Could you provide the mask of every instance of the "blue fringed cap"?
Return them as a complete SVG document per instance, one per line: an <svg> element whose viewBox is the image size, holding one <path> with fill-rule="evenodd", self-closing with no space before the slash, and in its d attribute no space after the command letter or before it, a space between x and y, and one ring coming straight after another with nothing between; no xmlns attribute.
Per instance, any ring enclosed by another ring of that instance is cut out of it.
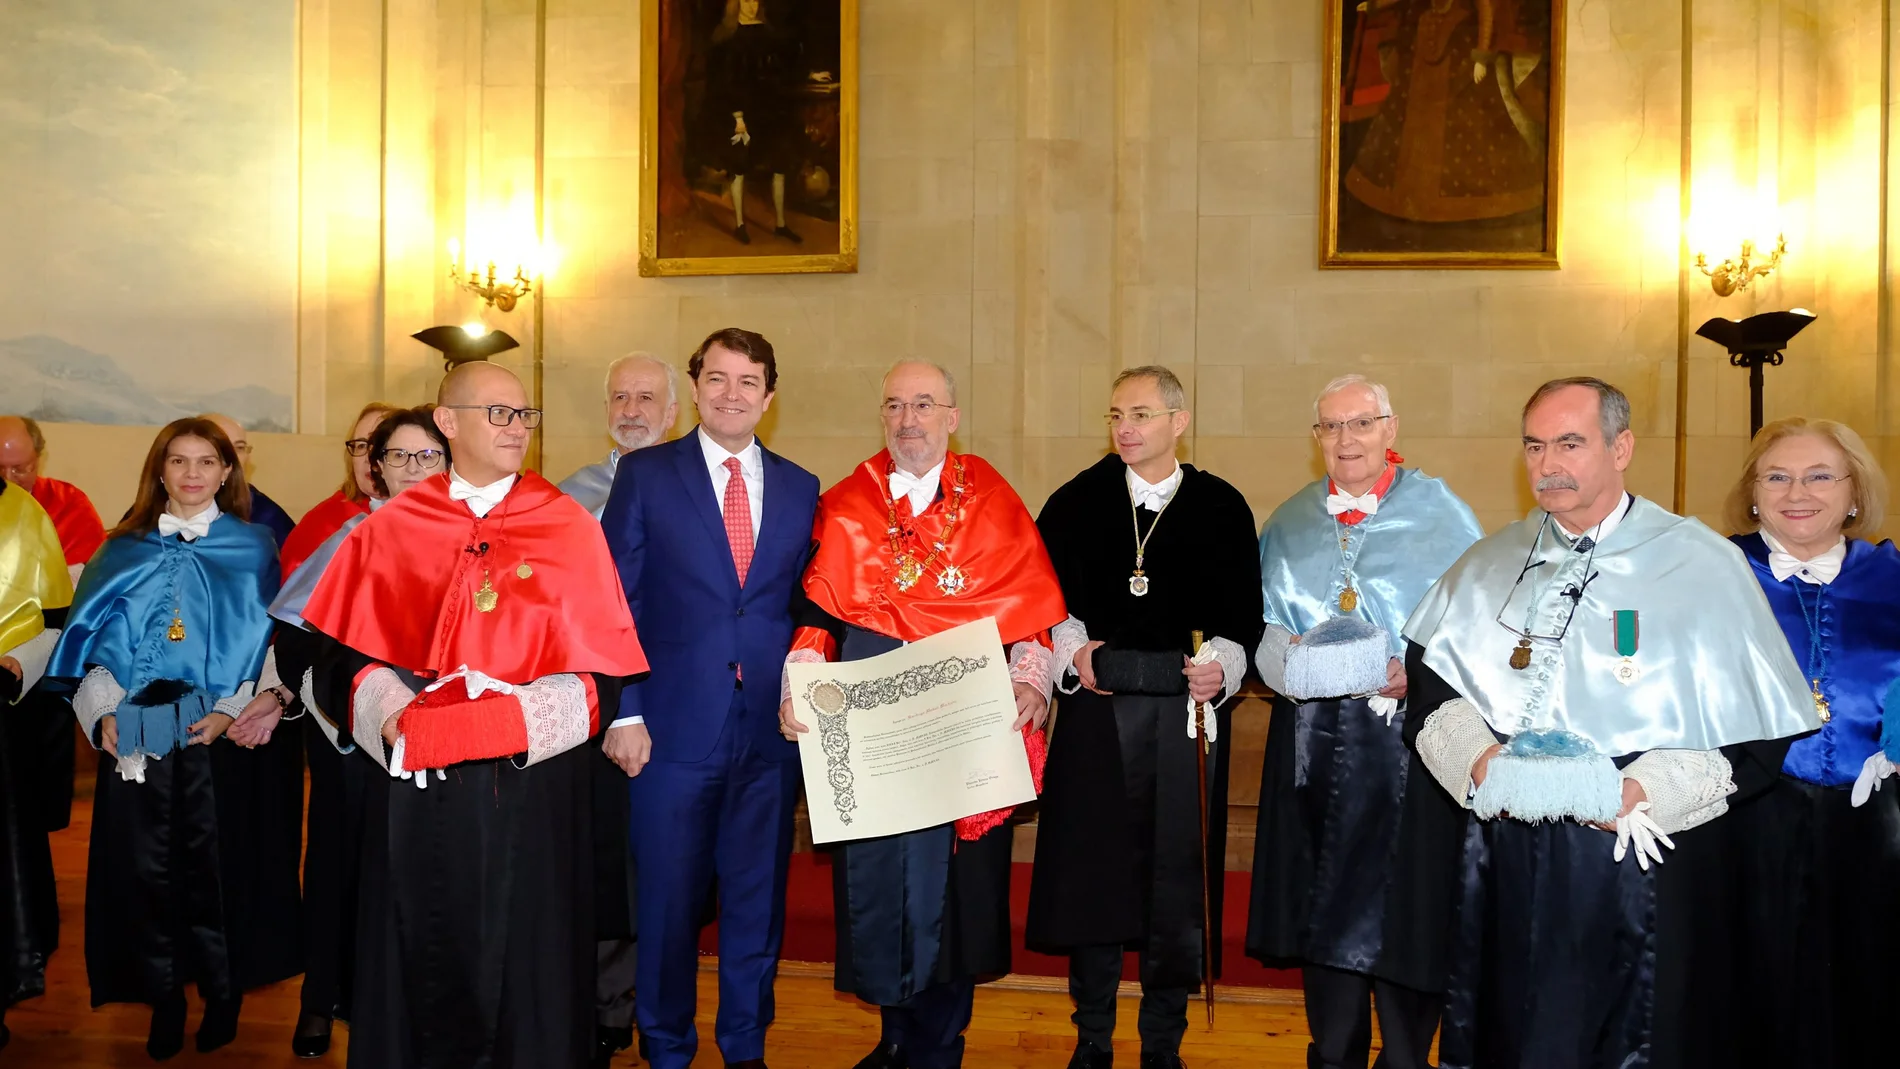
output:
<svg viewBox="0 0 1900 1069"><path fill-rule="evenodd" d="M1889 686L1884 699L1882 728L1880 742L1882 750L1889 760L1900 765L1900 677Z"/></svg>
<svg viewBox="0 0 1900 1069"><path fill-rule="evenodd" d="M1291 697L1302 700L1368 694L1385 688L1387 680L1387 664L1390 657L1390 637L1382 627L1353 617L1335 617L1310 628L1288 652L1285 667L1287 688Z"/></svg>
<svg viewBox="0 0 1900 1069"><path fill-rule="evenodd" d="M1568 731L1529 731L1513 736L1489 763L1484 781L1472 799L1472 811L1483 820L1504 816L1531 823L1563 820L1607 824L1615 821L1622 805L1622 775L1611 760L1598 752L1588 740Z"/></svg>

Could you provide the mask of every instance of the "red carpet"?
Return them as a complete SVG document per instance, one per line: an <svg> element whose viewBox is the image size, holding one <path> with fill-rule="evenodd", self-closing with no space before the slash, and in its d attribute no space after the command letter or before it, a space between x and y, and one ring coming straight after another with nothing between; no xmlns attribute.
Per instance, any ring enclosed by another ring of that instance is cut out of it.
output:
<svg viewBox="0 0 1900 1069"><path fill-rule="evenodd" d="M792 854L788 880L786 928L781 956L784 960L822 963L834 961L835 946L830 855L809 852ZM1299 988L1300 980L1298 970L1268 969L1244 954L1250 873L1226 872L1221 983L1243 986ZM1024 948L1022 938L1030 889L1031 865L1022 862L1013 866L1011 915L1015 937L1014 972L1067 977L1068 959L1034 952ZM717 923L701 932L701 954L717 953ZM1126 957L1124 979L1138 979L1135 955Z"/></svg>

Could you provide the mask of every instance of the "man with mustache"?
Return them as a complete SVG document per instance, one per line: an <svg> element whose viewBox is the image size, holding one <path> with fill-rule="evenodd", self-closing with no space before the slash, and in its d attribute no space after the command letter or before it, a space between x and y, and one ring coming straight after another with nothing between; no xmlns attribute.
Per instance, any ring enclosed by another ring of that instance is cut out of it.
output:
<svg viewBox="0 0 1900 1069"><path fill-rule="evenodd" d="M612 362L605 375L605 405L609 434L616 446L602 461L583 467L558 485L561 490L577 500L598 519L608 499L620 460L628 454L664 441L678 418L678 369L646 352L634 352Z"/></svg>
<svg viewBox="0 0 1900 1069"><path fill-rule="evenodd" d="M1211 945L1218 948L1225 850L1228 749L1223 743L1234 699L1262 625L1253 516L1241 492L1216 476L1176 460L1177 445L1191 418L1182 382L1165 366L1140 366L1121 371L1113 384L1106 420L1114 450L1053 493L1037 521L1063 587L1070 618L1059 626L1056 647L1065 680L1040 816L1026 933L1029 946L1068 954L1077 1042L1070 1069L1109 1068L1124 950L1140 951L1143 994L1138 1019L1142 1069L1178 1069L1190 995L1201 983L1204 921L1212 921ZM1207 842L1202 843L1197 765L1207 763ZM1203 702L1208 731L1204 755L1194 705ZM1199 630L1210 652L1197 657L1192 637ZM1210 894L1208 917L1203 918L1203 878Z"/></svg>
<svg viewBox="0 0 1900 1069"><path fill-rule="evenodd" d="M948 448L960 420L953 377L939 365L906 360L885 374L879 403L886 448L825 493L814 528L816 547L803 583L807 614L787 661L857 660L872 657L952 627L994 616L1008 655L1018 715L1034 777L1040 784L1043 724L1056 671L1048 631L1067 618L1060 586L1034 522L1014 490L988 462ZM975 984L1009 972L1012 940L1009 912L1012 834L1008 811L997 811L910 833L846 842L832 852L838 956L833 985L881 1008L882 1038L856 1069L951 1069L960 1066ZM787 740L809 729L794 713L789 689L781 689L779 719Z"/></svg>
<svg viewBox="0 0 1900 1069"><path fill-rule="evenodd" d="M1628 400L1598 378L1569 378L1541 385L1523 409L1523 459L1539 505L1527 518L1475 544L1438 582L1406 623L1409 710L1402 730L1417 757L1409 779L1381 966L1412 988L1447 991L1440 1062L1471 1067L1647 1065L1734 1064L1707 1049L1686 1050L1685 1036L1706 1036L1708 977L1728 971L1718 956L1687 950L1725 942L1696 934L1732 930L1724 884L1732 880L1725 811L1774 783L1792 738L1818 728L1822 716L1741 551L1702 525L1625 491L1624 475L1634 451Z"/></svg>
<svg viewBox="0 0 1900 1069"><path fill-rule="evenodd" d="M755 431L777 395L778 368L774 346L757 332L734 327L715 331L700 344L687 365L700 426L677 441L630 454L621 462L602 520L634 621L662 638L652 644L653 679L627 689L603 750L623 770L622 789L631 801L631 845L639 877L637 919L643 945L638 956L635 1013L655 1069L687 1069L697 1053L698 934L709 894L718 886L720 998L714 1036L725 1063L739 1069L764 1069L765 1035L774 1018L773 986L782 942L787 871L800 776L797 748L779 736L776 712L782 666L792 640L798 584L809 556L818 478L761 445Z"/></svg>
<svg viewBox="0 0 1900 1069"><path fill-rule="evenodd" d="M1408 715L1401 626L1435 580L1483 534L1474 514L1443 482L1403 464L1394 450L1399 424L1385 387L1356 374L1329 382L1316 399L1314 432L1327 474L1276 508L1258 539L1266 624L1257 659L1261 677L1276 694L1262 771L1247 951L1269 965L1301 967L1310 1034L1309 1065L1366 1067L1375 1000L1382 1039L1381 1065L1393 1069L1425 1066L1438 1018L1437 998L1390 979L1380 967L1380 933L1409 757L1400 733ZM1371 680L1305 670L1296 662L1320 653L1322 641L1301 645L1301 637L1345 619L1369 625Z"/></svg>

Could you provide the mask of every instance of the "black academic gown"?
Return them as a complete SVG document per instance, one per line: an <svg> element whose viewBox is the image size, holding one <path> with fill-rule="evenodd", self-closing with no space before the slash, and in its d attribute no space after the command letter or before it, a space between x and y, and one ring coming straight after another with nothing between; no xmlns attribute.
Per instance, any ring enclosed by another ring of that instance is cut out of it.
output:
<svg viewBox="0 0 1900 1069"><path fill-rule="evenodd" d="M1418 989L1446 992L1439 1064L1447 1069L1558 1069L1718 1067L1735 1065L1737 1052L1696 1023L1719 1013L1734 962L1711 950L1736 924L1740 889L1734 885L1735 825L1724 817L1670 836L1676 846L1646 872L1631 858L1613 860L1614 834L1570 822L1532 825L1508 819L1478 821L1453 801L1416 756L1416 738L1430 712L1459 695L1422 660L1421 646L1412 643L1407 656L1409 705L1421 714L1404 725L1404 742L1414 751L1379 974ZM1730 810L1773 785L1792 739L1724 746L1737 789Z"/></svg>
<svg viewBox="0 0 1900 1069"><path fill-rule="evenodd" d="M1219 962L1231 713L1235 698L1218 708L1219 737L1207 765L1207 843L1200 848L1200 804L1196 797L1200 743L1188 737L1185 679L1176 675L1174 693L1100 695L1084 690L1059 696L1040 811L1026 934L1028 945L1060 954L1081 946L1118 944L1144 952L1143 982L1152 987L1197 989L1201 977L1203 871L1208 872L1215 973ZM1176 667L1191 650L1191 632L1228 639L1250 651L1264 626L1253 516L1242 494L1218 477L1184 464L1182 482L1163 514L1131 509L1123 460L1111 454L1054 492L1037 520L1071 613L1086 625L1090 638L1106 642L1097 663L1119 651L1165 652ZM1135 553L1137 516L1148 541L1143 562L1151 592L1139 598L1128 591Z"/></svg>
<svg viewBox="0 0 1900 1069"><path fill-rule="evenodd" d="M584 1065L592 1049L595 963L593 785L590 763L599 758L593 746L583 746L524 769L508 759L457 764L422 790L373 767L366 775L349 1065L355 1069L533 1069ZM331 640L322 639L314 682L318 704L327 709L348 709L357 676L372 660ZM620 680L597 675L594 680L601 709L617 708ZM405 680L418 691L427 681L413 677Z"/></svg>
<svg viewBox="0 0 1900 1069"><path fill-rule="evenodd" d="M16 747L9 732L0 732L0 1013L18 1001L43 994L46 964L59 942L59 923L54 876L47 835L34 794L24 789L29 781L20 775L24 755ZM0 716L14 711L11 703L19 692L19 682L8 672L0 671ZM64 608L47 614L50 626L60 626L51 618L65 616Z"/></svg>

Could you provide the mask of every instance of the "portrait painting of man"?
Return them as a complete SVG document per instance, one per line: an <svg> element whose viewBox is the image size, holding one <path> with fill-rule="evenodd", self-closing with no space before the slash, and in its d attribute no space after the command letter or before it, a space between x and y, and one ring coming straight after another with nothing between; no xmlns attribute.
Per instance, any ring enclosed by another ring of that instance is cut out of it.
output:
<svg viewBox="0 0 1900 1069"><path fill-rule="evenodd" d="M1321 261L1325 266L1556 267L1563 32L1563 0L1328 0Z"/></svg>
<svg viewBox="0 0 1900 1069"><path fill-rule="evenodd" d="M775 273L856 270L856 0L644 0L643 49L644 137L640 265L644 275Z"/></svg>

